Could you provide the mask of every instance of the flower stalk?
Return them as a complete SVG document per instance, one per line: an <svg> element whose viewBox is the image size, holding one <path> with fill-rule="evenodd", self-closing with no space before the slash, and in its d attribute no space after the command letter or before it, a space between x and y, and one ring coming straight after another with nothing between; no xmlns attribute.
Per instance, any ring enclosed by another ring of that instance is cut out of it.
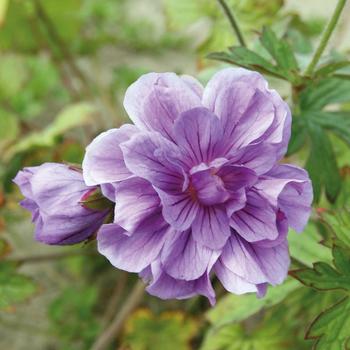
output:
<svg viewBox="0 0 350 350"><path fill-rule="evenodd" d="M333 14L322 35L320 42L317 48L311 61L305 71L305 75L307 76L311 76L318 62L322 55L337 24L343 9L345 5L347 0L338 0L338 2L335 9Z"/></svg>

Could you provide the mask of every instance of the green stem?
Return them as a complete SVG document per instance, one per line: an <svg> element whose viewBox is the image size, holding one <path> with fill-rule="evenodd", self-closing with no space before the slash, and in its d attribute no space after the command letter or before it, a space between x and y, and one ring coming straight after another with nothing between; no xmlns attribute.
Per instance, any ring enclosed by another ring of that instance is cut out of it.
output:
<svg viewBox="0 0 350 350"><path fill-rule="evenodd" d="M311 61L306 69L305 74L307 76L311 76L319 60L327 45L331 35L333 32L338 21L342 11L345 5L347 0L338 0L338 2L335 9L333 14L322 35L321 40L318 47L315 52L313 57Z"/></svg>
<svg viewBox="0 0 350 350"><path fill-rule="evenodd" d="M233 29L233 30L237 37L241 46L246 47L246 43L245 43L244 39L237 22L236 21L233 14L230 10L228 6L224 0L218 0L218 1L226 15Z"/></svg>

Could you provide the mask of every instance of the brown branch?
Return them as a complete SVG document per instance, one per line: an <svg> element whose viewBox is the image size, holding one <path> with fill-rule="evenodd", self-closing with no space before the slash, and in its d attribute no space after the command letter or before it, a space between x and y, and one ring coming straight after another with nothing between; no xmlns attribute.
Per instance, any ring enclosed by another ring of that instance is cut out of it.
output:
<svg viewBox="0 0 350 350"><path fill-rule="evenodd" d="M144 293L144 284L139 280L135 285L129 296L116 316L112 322L102 333L96 340L94 344L92 345L91 350L105 350L114 339L116 339L124 323L128 316L138 305L141 301Z"/></svg>

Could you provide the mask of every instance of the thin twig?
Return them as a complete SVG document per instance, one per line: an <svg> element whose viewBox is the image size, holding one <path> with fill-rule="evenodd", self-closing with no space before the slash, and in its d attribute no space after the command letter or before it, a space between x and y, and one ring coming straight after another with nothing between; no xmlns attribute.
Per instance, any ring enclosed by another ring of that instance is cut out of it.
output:
<svg viewBox="0 0 350 350"><path fill-rule="evenodd" d="M218 0L218 1L221 6L231 25L235 34L237 37L241 46L246 47L246 44L241 31L235 18L233 14L230 10L228 6L224 0Z"/></svg>
<svg viewBox="0 0 350 350"><path fill-rule="evenodd" d="M311 61L306 69L304 74L307 76L311 76L319 60L327 45L331 35L333 32L341 14L344 7L346 3L346 0L338 0L338 2L335 9L333 14L322 35L319 45L316 50Z"/></svg>
<svg viewBox="0 0 350 350"><path fill-rule="evenodd" d="M116 339L122 327L124 322L128 316L137 306L141 302L144 292L144 284L139 280L135 285L128 298L112 322L98 338L92 346L90 350L105 350L112 341Z"/></svg>
<svg viewBox="0 0 350 350"><path fill-rule="evenodd" d="M78 256L93 256L97 255L97 252L91 251L86 251L82 250L84 251L75 251L59 253L47 254L38 255L21 257L12 257L5 260L5 261L19 263L17 264L30 263L37 263L49 261L53 260L57 260Z"/></svg>

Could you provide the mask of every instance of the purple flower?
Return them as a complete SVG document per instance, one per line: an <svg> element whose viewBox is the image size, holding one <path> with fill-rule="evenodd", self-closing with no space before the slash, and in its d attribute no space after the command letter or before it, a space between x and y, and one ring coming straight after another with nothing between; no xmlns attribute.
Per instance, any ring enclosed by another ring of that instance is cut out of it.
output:
<svg viewBox="0 0 350 350"><path fill-rule="evenodd" d="M62 245L78 243L87 239L99 229L108 213L108 210L93 210L83 206L80 202L88 198L96 189L96 187L87 187L84 182L81 172L62 164L50 163L46 163L40 166L25 168L19 172L13 181L18 185L23 195L26 197L20 204L32 213L32 219L36 227L35 236L36 240L49 244Z"/></svg>
<svg viewBox="0 0 350 350"><path fill-rule="evenodd" d="M107 257L115 267L138 274L149 283L148 292L161 298L187 298L197 294L206 295L212 304L216 301L210 278L214 272L227 291L238 294L254 292L261 296L266 292L267 284L276 285L285 279L290 262L287 239L288 225L300 232L308 220L312 198L312 188L307 173L298 167L278 163L285 154L290 136L291 116L287 105L274 90L268 89L267 83L260 74L242 69L225 69L216 74L204 88L193 78L188 76L180 77L172 73L151 73L143 76L128 88L123 104L134 124L107 131L99 136L88 146L83 164L83 173L86 184L92 186L101 185L105 195L115 202L114 223L102 226L97 236L99 252Z"/></svg>

